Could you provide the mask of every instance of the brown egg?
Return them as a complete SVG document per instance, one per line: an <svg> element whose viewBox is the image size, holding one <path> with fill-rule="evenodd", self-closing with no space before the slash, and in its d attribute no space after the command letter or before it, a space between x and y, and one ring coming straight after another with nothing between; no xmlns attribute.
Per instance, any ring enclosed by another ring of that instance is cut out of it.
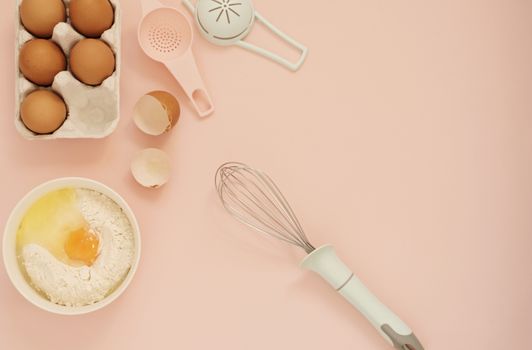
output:
<svg viewBox="0 0 532 350"><path fill-rule="evenodd" d="M62 0L23 0L20 6L20 17L23 24L27 31L38 37L45 38L49 38L53 35L53 30L56 24L66 21L66 11L65 6Z"/></svg>
<svg viewBox="0 0 532 350"><path fill-rule="evenodd" d="M103 41L95 39L83 39L76 44L71 50L70 55L70 67L71 71L76 78L85 84L94 86L99 85L107 78L113 74L115 67L115 57L113 52L109 46Z"/></svg>
<svg viewBox="0 0 532 350"><path fill-rule="evenodd" d="M57 130L65 121L67 114L67 108L62 98L54 92L47 90L36 90L27 96L22 103L21 108L21 118L25 126L30 130L38 134L50 134Z"/></svg>
<svg viewBox="0 0 532 350"><path fill-rule="evenodd" d="M44 86L48 86L52 84L55 76L60 72L66 70L66 58L60 47L52 41L43 39L33 39L24 44L20 51L19 60L19 64L20 70L25 77L32 82L38 85Z"/></svg>
<svg viewBox="0 0 532 350"><path fill-rule="evenodd" d="M111 3L107 0L70 0L69 13L72 26L80 33L87 37L94 38L98 38L108 29L113 25L114 19L114 11Z"/></svg>

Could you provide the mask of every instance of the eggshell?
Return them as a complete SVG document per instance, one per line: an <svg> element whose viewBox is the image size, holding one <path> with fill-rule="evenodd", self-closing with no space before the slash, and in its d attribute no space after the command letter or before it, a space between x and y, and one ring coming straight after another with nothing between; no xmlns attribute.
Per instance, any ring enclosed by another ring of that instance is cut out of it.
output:
<svg viewBox="0 0 532 350"><path fill-rule="evenodd" d="M169 180L171 171L170 160L166 153L158 149L150 148L142 151L133 159L131 166L132 173L136 181L141 185L148 188L158 188L166 184Z"/></svg>
<svg viewBox="0 0 532 350"><path fill-rule="evenodd" d="M52 91L46 90L36 90L27 96L22 103L21 108L21 118L26 127L37 134L50 134L57 130L65 121L67 114L67 108L62 98Z"/></svg>
<svg viewBox="0 0 532 350"><path fill-rule="evenodd" d="M76 44L70 51L70 69L74 76L82 82L88 85L94 86L99 85L107 78L112 75L115 69L115 57L113 52L109 46L104 41L96 39L83 39Z"/></svg>
<svg viewBox="0 0 532 350"><path fill-rule="evenodd" d="M22 73L27 79L38 85L44 86L48 86L52 84L55 76L60 72L66 70L66 58L60 47L51 40L39 39L34 39L25 43L21 49L19 59L19 66Z"/></svg>
<svg viewBox="0 0 532 350"><path fill-rule="evenodd" d="M176 97L168 92L164 91L151 91L148 95L155 97L163 106L167 112L170 119L171 127L172 129L176 125L180 117L181 111L180 105Z"/></svg>
<svg viewBox="0 0 532 350"><path fill-rule="evenodd" d="M164 91L153 91L148 94L143 96L137 103L134 110L134 122L140 130L149 135L157 136L169 131L177 124L180 116L180 107L179 103L175 97L169 93Z"/></svg>
<svg viewBox="0 0 532 350"><path fill-rule="evenodd" d="M21 21L24 26L29 32L38 37L45 38L49 38L52 36L54 28L58 23L66 21L66 11L65 6L62 0L23 0L20 6L20 15Z"/></svg>
<svg viewBox="0 0 532 350"><path fill-rule="evenodd" d="M113 8L108 0L71 0L69 7L69 14L72 26L80 33L89 38L99 38L103 32L110 28L113 24L114 18Z"/></svg>

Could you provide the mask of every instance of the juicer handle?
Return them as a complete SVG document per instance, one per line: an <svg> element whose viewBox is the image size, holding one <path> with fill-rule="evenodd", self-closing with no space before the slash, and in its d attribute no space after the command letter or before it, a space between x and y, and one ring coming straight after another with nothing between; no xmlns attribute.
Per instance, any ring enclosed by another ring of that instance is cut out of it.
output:
<svg viewBox="0 0 532 350"><path fill-rule="evenodd" d="M145 16L149 13L156 9L163 7L164 5L157 0L141 0L142 13L144 17Z"/></svg>
<svg viewBox="0 0 532 350"><path fill-rule="evenodd" d="M179 83L182 88L200 117L205 117L214 112L214 105L201 77L195 62L192 52L188 51L176 60L165 63L167 67L174 77Z"/></svg>
<svg viewBox="0 0 532 350"><path fill-rule="evenodd" d="M255 53L263 56L280 64L293 71L297 71L303 64L308 54L308 48L303 45L276 27L256 11L255 12L255 17L269 29L285 41L300 51L300 58L295 62L291 62L285 58L284 58L279 55L243 40L236 42L235 45Z"/></svg>
<svg viewBox="0 0 532 350"><path fill-rule="evenodd" d="M424 349L410 328L375 296L364 285L339 258L332 246L327 245L316 250L307 256L301 265L304 268L316 272L324 279L360 312L377 330L389 343L397 349L404 350L422 350Z"/></svg>

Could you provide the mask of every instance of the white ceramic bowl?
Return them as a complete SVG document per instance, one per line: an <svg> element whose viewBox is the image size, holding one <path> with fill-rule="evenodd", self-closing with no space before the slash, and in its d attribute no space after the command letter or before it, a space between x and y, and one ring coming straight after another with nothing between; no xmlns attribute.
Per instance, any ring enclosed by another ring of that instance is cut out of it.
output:
<svg viewBox="0 0 532 350"><path fill-rule="evenodd" d="M53 313L65 315L77 315L84 314L98 310L108 305L118 298L129 285L137 269L140 258L141 248L140 230L136 219L132 211L123 198L110 188L98 182L89 179L81 178L59 178L45 183L33 189L16 205L7 221L4 233L3 246L3 252L4 264L9 277L16 288L28 301L42 309ZM111 294L101 301L91 305L80 307L70 307L58 305L53 303L39 294L32 288L24 277L18 263L16 253L16 237L18 228L23 217L29 208L33 203L44 195L52 191L68 187L75 188L83 188L97 191L107 196L113 200L121 207L128 218L134 231L135 247L134 259L130 270L125 279L117 289Z"/></svg>

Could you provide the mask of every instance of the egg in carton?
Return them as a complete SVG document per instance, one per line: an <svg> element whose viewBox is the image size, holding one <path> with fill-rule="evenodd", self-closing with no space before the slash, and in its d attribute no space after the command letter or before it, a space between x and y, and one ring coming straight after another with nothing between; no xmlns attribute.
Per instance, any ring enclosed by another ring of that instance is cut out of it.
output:
<svg viewBox="0 0 532 350"><path fill-rule="evenodd" d="M15 60L17 64L16 77L16 98L15 125L18 132L28 140L47 140L60 139L103 138L110 135L117 127L120 117L119 111L120 95L119 89L121 58L121 10L119 0L109 0L114 9L114 24L102 34L100 39L109 45L115 56L115 71L98 86L88 86L76 79L68 69L57 74L51 87L42 87L35 84L25 78L18 68L20 50L25 43L36 38L25 29L20 20L19 7L23 0L17 0L16 19L16 30L17 42ZM67 107L67 118L60 128L51 134L39 135L29 130L22 121L20 115L21 104L26 96L37 89L45 89L52 90L62 97ZM85 38L72 27L69 15L66 22L58 23L54 28L51 40L60 46L68 60L71 50L77 42ZM63 0L68 11L70 0Z"/></svg>

